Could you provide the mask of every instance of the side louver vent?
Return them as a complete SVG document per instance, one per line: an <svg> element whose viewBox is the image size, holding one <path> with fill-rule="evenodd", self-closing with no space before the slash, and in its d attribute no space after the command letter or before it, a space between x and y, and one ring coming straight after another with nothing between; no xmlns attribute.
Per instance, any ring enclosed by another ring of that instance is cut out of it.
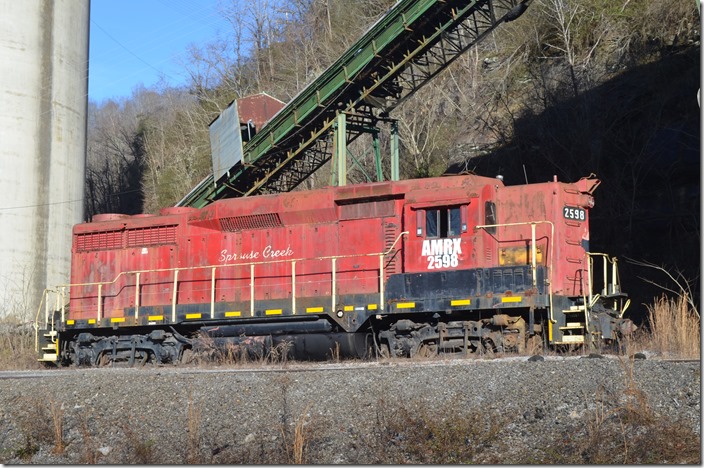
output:
<svg viewBox="0 0 704 468"><path fill-rule="evenodd" d="M252 229L263 229L268 228L281 227L282 225L279 215L276 213L270 213L266 214L262 214L230 217L220 219L221 227L223 231L233 232Z"/></svg>
<svg viewBox="0 0 704 468"><path fill-rule="evenodd" d="M174 243L176 242L176 225L167 225L165 226L157 226L131 229L127 230L127 247L137 247L155 245Z"/></svg>
<svg viewBox="0 0 704 468"><path fill-rule="evenodd" d="M75 237L75 245L76 251L81 252L97 250L105 250L122 248L122 230L115 230L113 231L108 231L78 234Z"/></svg>
<svg viewBox="0 0 704 468"><path fill-rule="evenodd" d="M176 229L177 225L167 225L165 226L154 226L150 227L129 229L77 234L75 237L75 247L77 252L86 252L98 250L111 250L120 249L126 247L137 247L170 244L176 243Z"/></svg>

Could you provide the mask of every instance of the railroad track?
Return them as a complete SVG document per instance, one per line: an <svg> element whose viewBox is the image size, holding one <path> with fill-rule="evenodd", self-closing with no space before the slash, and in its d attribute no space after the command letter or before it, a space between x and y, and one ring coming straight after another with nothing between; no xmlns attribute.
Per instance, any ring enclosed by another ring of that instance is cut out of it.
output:
<svg viewBox="0 0 704 468"><path fill-rule="evenodd" d="M419 360L399 359L385 359L373 361L325 362L288 362L284 364L258 364L225 366L219 367L197 366L163 366L137 367L67 368L57 369L0 371L0 380L19 379L51 378L80 373L102 373L109 372L144 373L148 375L172 374L213 374L310 372L350 370L350 369L401 368L415 367L420 368L448 366L465 366L488 365L505 362L514 362L527 361L530 356L510 356L490 359L440 358ZM587 354L577 356L543 356L545 361L566 361L584 359L590 359ZM701 362L700 359L666 358L650 358L649 361L672 363L684 363ZM612 355L599 355L603 358L617 360L620 356Z"/></svg>

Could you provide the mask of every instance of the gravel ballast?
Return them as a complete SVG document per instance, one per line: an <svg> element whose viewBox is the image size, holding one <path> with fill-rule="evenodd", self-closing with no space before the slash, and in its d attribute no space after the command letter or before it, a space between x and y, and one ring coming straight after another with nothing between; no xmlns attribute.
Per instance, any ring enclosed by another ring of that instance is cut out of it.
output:
<svg viewBox="0 0 704 468"><path fill-rule="evenodd" d="M653 359L631 360L612 357L593 358L585 357L550 357L532 362L526 357L483 360L463 359L443 361L386 361L363 363L328 363L320 367L298 364L241 367L49 370L38 373L0 373L0 460L4 463L224 463L272 461L270 453L281 451L279 462L295 461L293 451L285 452L293 445L296 423L304 423L305 459L309 463L343 464L384 462L379 443L379 418L398 408L442 418L460 414L483 414L483 420L500 428L496 437L485 443L472 461L479 463L544 463L557 442L569 445L571 439L595 435L588 429L627 406L652 418L665 418L700 435L700 362L678 362ZM54 421L60 421L63 444L57 451Z"/></svg>

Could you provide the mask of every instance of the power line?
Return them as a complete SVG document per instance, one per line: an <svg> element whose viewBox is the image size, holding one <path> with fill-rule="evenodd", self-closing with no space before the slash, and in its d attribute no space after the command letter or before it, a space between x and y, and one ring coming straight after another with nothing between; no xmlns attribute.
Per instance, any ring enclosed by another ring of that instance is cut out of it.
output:
<svg viewBox="0 0 704 468"><path fill-rule="evenodd" d="M30 205L10 207L0 207L0 211L5 211L19 209L36 208L45 206L49 206L67 204L76 203L81 202L82 203L86 200L83 198L81 199L71 200L67 201L53 202L45 203Z"/></svg>
<svg viewBox="0 0 704 468"><path fill-rule="evenodd" d="M179 28L180 35L168 34L170 27L179 25L183 20L173 21L154 30L155 33L166 32L159 35L153 34L149 41L141 41L140 45L144 51L151 51L159 49L165 44L172 40L187 37L194 33L208 28L212 25L225 20L217 10L207 5L196 9L191 8L188 14L179 9L180 13L189 20L196 19L206 26L199 26L191 25L191 27ZM144 64L148 67L173 80L178 81L175 77L163 71L153 64L148 62L130 49L127 45L119 41L94 20L89 21L121 48ZM115 57L112 50L106 50L92 57L93 61L99 61L109 56L114 63ZM142 72L145 69L139 69L130 74L107 83L108 87L111 83L117 83ZM46 82L42 84L42 91L52 86L52 77L49 77ZM84 70L88 73L89 61L83 62ZM157 65L168 62L172 58L167 58L156 63ZM169 5L159 1L163 5L169 7ZM122 60L118 56L118 62ZM153 46L148 48L143 46ZM49 114L51 111L44 112Z"/></svg>
<svg viewBox="0 0 704 468"><path fill-rule="evenodd" d="M166 73L147 62L140 57L125 46L111 35L103 28L98 24L95 21L91 20L91 23L100 29L100 30L121 47L141 62L160 73L170 78L175 79L175 78Z"/></svg>

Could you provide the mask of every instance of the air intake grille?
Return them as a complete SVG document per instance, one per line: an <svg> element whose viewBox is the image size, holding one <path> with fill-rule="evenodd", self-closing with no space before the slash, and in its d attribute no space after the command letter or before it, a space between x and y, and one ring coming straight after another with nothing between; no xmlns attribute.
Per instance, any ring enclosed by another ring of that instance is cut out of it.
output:
<svg viewBox="0 0 704 468"><path fill-rule="evenodd" d="M122 247L122 230L116 230L112 231L108 231L80 234L75 235L75 241L76 251L81 252L97 250L117 249Z"/></svg>
<svg viewBox="0 0 704 468"><path fill-rule="evenodd" d="M223 231L233 232L251 229L263 229L268 228L281 227L282 225L281 221L277 213L270 213L268 214L262 214L243 216L229 217L220 219L221 227Z"/></svg>
<svg viewBox="0 0 704 468"><path fill-rule="evenodd" d="M169 225L165 226L157 226L131 229L127 230L127 247L133 247L176 243L176 225Z"/></svg>
<svg viewBox="0 0 704 468"><path fill-rule="evenodd" d="M125 231L119 230L77 234L75 237L75 247L77 252L85 252L99 250L110 250L121 249L125 247L137 247L168 244L174 244L176 241L176 229L177 225L168 225L164 226L155 226L129 229Z"/></svg>

